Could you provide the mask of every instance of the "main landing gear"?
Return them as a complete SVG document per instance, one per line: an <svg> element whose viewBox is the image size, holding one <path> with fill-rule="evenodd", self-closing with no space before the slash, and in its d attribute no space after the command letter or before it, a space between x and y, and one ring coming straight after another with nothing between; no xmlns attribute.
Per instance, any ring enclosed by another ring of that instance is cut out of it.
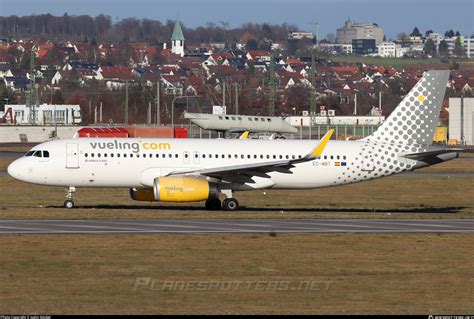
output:
<svg viewBox="0 0 474 319"><path fill-rule="evenodd" d="M216 197L209 198L206 202L206 208L210 210L218 210L222 208L223 210L228 211L235 211L239 209L239 205L238 201L234 198L232 196L232 190L230 189L222 189L221 191L227 198L221 203L221 201Z"/></svg>
<svg viewBox="0 0 474 319"><path fill-rule="evenodd" d="M238 210L239 206L239 205L238 201L234 198L226 198L222 203L222 205L220 199L215 197L216 198L210 198L206 200L205 205L206 209L214 211L219 210L222 208L226 211L234 211Z"/></svg>
<svg viewBox="0 0 474 319"><path fill-rule="evenodd" d="M73 200L76 189L74 186L70 186L66 191L67 191L66 199L64 202L64 207L68 209L70 209L74 208L75 205Z"/></svg>

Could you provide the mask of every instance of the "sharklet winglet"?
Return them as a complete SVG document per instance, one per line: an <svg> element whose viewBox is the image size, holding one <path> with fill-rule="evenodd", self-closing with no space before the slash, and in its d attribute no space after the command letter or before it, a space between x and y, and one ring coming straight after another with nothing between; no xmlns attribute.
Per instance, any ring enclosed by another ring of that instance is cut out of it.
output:
<svg viewBox="0 0 474 319"><path fill-rule="evenodd" d="M331 129L327 131L327 132L320 141L318 145L315 148L309 155L310 158L320 157L324 150L334 131L334 129Z"/></svg>

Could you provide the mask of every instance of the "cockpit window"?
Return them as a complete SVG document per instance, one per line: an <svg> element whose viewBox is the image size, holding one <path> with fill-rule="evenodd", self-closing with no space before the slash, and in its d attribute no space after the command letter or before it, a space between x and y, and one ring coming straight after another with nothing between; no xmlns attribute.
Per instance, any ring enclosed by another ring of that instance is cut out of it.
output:
<svg viewBox="0 0 474 319"><path fill-rule="evenodd" d="M41 155L41 151L35 151L33 154L34 157L43 157Z"/></svg>
<svg viewBox="0 0 474 319"><path fill-rule="evenodd" d="M25 155L25 157L27 157L32 156L35 151L28 151Z"/></svg>
<svg viewBox="0 0 474 319"><path fill-rule="evenodd" d="M43 151L43 157L45 158L49 158L49 151Z"/></svg>

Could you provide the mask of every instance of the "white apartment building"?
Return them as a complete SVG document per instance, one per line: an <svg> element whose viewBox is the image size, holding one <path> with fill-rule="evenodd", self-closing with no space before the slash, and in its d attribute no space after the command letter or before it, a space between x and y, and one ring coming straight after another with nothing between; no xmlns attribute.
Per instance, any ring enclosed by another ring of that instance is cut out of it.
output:
<svg viewBox="0 0 474 319"><path fill-rule="evenodd" d="M396 49L397 45L393 42L382 42L381 44L377 46L378 51L378 55L382 57L396 57Z"/></svg>

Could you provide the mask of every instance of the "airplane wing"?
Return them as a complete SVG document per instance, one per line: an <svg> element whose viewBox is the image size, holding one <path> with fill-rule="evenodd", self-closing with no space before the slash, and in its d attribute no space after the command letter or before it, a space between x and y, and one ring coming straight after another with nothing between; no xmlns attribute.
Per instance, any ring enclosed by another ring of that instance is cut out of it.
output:
<svg viewBox="0 0 474 319"><path fill-rule="evenodd" d="M267 173L274 172L278 172L286 174L292 174L291 168L293 168L295 164L311 161L320 157L326 146L334 131L333 129L330 129L323 137L315 148L305 156L300 158L254 163L249 164L235 165L212 168L205 168L197 170L170 172L167 176L186 175L212 177L229 182L244 183L254 183L251 177L256 176L266 178L270 177Z"/></svg>

